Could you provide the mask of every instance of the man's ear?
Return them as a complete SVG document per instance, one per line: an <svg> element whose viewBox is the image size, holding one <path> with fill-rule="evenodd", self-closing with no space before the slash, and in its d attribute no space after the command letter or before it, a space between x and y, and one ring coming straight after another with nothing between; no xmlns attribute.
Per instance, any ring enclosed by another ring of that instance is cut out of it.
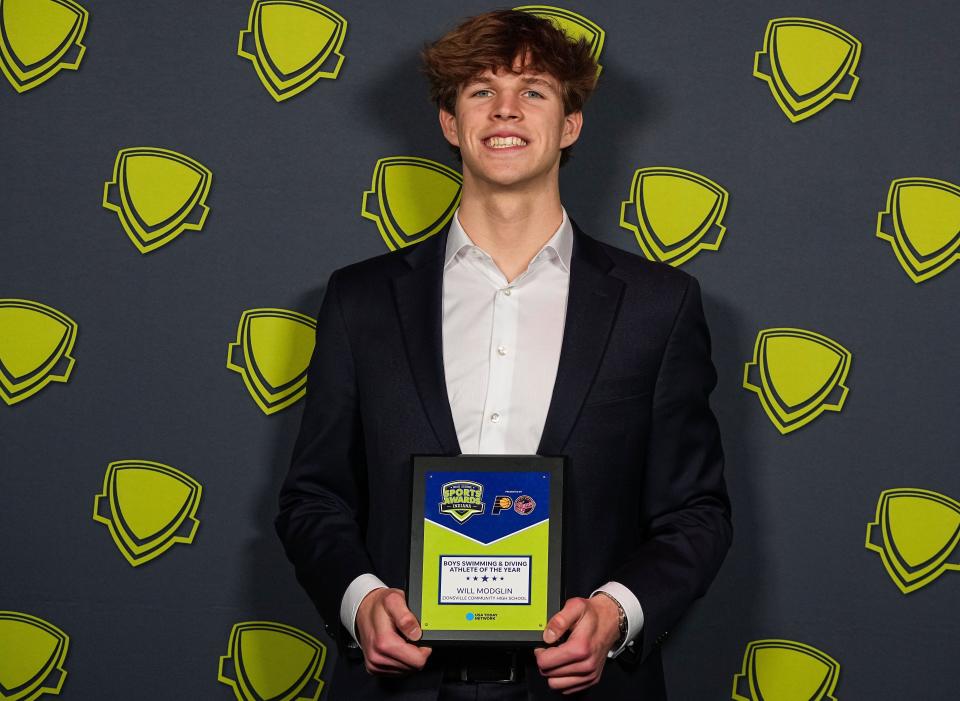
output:
<svg viewBox="0 0 960 701"><path fill-rule="evenodd" d="M439 111L439 120L442 132L446 140L452 145L458 147L460 146L457 131L456 116L442 108Z"/></svg>
<svg viewBox="0 0 960 701"><path fill-rule="evenodd" d="M564 117L563 128L560 145L561 149L570 146L575 143L578 139L582 129L583 121L582 111L577 111L569 114Z"/></svg>

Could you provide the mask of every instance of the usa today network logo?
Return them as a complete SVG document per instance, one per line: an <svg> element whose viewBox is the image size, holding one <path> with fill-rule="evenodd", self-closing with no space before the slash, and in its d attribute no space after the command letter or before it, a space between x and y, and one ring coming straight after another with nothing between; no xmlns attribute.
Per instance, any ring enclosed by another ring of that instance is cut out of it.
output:
<svg viewBox="0 0 960 701"><path fill-rule="evenodd" d="M467 612L465 615L466 620L471 622L476 621L495 621L498 617L498 613L481 613Z"/></svg>

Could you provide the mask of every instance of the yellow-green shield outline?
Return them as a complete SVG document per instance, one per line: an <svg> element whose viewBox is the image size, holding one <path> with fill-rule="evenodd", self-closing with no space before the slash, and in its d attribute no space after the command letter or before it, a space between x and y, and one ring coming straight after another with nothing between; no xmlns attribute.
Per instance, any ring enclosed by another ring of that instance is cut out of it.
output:
<svg viewBox="0 0 960 701"><path fill-rule="evenodd" d="M178 152L156 147L131 147L119 150L114 166L113 180L105 182L102 207L116 212L127 236L142 254L148 253L168 243L187 230L201 231L210 209L204 203L210 192L212 181L212 172L196 160ZM194 191L178 211L165 222L152 228L140 219L130 199L126 176L126 162L129 157L143 155L170 159L190 168L200 175L200 180ZM185 221L197 206L200 210L199 222ZM112 201L111 188L117 188L118 202Z"/></svg>
<svg viewBox="0 0 960 701"><path fill-rule="evenodd" d="M375 165L370 190L364 191L361 206L361 216L376 223L379 233L390 250L395 250L417 243L442 230L450 221L460 201L462 190L462 174L440 163L422 157L404 156L392 156L379 159ZM448 177L461 186L448 207L434 223L422 231L407 236L394 220L388 203L385 199L385 175L388 168L403 165L421 167L437 172ZM379 212L372 212L369 205L371 198L375 201Z"/></svg>
<svg viewBox="0 0 960 701"><path fill-rule="evenodd" d="M958 530L939 553L930 561L918 568L909 568L899 555L890 531L889 514L889 504L892 499L905 496L933 500L960 513L960 502L937 492L918 488L894 488L883 491L878 500L875 521L869 523L867 529L865 547L878 553L885 568L891 578L903 594L908 594L927 585L949 570L960 571L960 563L945 562L960 543L960 530ZM883 546L874 545L871 536L874 528L881 528Z"/></svg>
<svg viewBox="0 0 960 701"><path fill-rule="evenodd" d="M6 403L11 406L39 392L51 382L67 382L71 374L75 360L71 355L77 337L78 327L75 321L65 314L49 306L32 300L9 298L0 300L0 307L18 307L30 310L52 318L64 326L64 334L54 353L37 369L30 374L26 381L14 382L7 378L5 372L0 372L0 395ZM66 359L67 364L61 374L54 375L53 371L62 359Z"/></svg>
<svg viewBox="0 0 960 701"><path fill-rule="evenodd" d="M249 630L267 630L287 634L304 642L315 649L319 654L306 669L302 677L284 694L268 701L298 701L302 698L308 701L316 701L320 697L324 684L321 677L326 657L326 646L316 638L294 627L275 622L265 621L248 621L235 624L231 630L227 655L220 657L218 681L232 687L238 701L253 701L260 698L246 677L239 643L242 633ZM299 693L312 678L317 682L316 693L309 697L300 697ZM232 659L237 679L227 677L224 668L225 664Z"/></svg>
<svg viewBox="0 0 960 701"><path fill-rule="evenodd" d="M567 9L545 5L526 5L512 8L514 10L527 12L546 19L554 19L565 20L581 27L593 37L590 43L590 53L597 65L597 76L599 76L602 70L599 60L605 41L605 31L597 24L584 16Z"/></svg>
<svg viewBox="0 0 960 701"><path fill-rule="evenodd" d="M38 628L51 635L58 642L54 653L29 683L21 687L21 691L4 698L10 701L32 701L45 694L59 695L68 673L63 667L69 647L69 636L56 626L40 618L24 613L6 610L0 612L0 619L12 620ZM42 686L43 682L55 671L59 673L55 686Z"/></svg>
<svg viewBox="0 0 960 701"><path fill-rule="evenodd" d="M960 198L960 187L950 182L932 178L920 177L907 177L893 180L888 191L885 209L878 214L876 233L876 237L889 241L900 264L914 282L919 283L931 278L944 271L960 258L960 225L957 234L951 242L940 250L928 256L922 256L915 248L903 227L899 208L900 190L907 186L922 186L945 190ZM893 225L893 232L884 231L884 218L888 216Z"/></svg>
<svg viewBox="0 0 960 701"><path fill-rule="evenodd" d="M341 52L346 35L347 21L342 15L313 0L254 0L249 13L247 29L241 31L238 42L238 56L250 59L261 82L277 103L281 102L305 91L321 78L336 79L339 74L344 58ZM291 77L285 79L273 63L266 48L261 25L261 16L264 6L272 4L299 6L323 15L335 23L335 30L318 56L308 65ZM336 57L336 64L329 70L322 70L323 66L331 56ZM254 42L254 52L244 49L244 44L251 36Z"/></svg>
<svg viewBox="0 0 960 701"><path fill-rule="evenodd" d="M824 109L838 99L851 100L860 78L853 73L857 67L862 47L861 42L843 29L819 20L799 17L785 17L769 20L765 32L763 50L755 53L753 75L767 82L774 99L791 122L796 123L810 117ZM795 93L782 74L774 45L777 29L787 25L798 25L814 28L834 35L847 44L850 48L844 62L834 75L811 96L804 99ZM846 92L831 92L837 88L848 74L851 80L849 88ZM761 70L761 63L763 56L769 59L770 71L769 75Z"/></svg>
<svg viewBox="0 0 960 701"><path fill-rule="evenodd" d="M227 368L237 372L241 375L248 392L265 414L270 415L286 408L305 396L307 378L306 371L281 387L271 387L254 362L255 357L249 331L252 320L259 316L277 317L304 324L312 329L316 330L316 320L304 314L290 310L277 308L257 308L244 311L238 324L236 341L228 345ZM233 356L237 349L242 349L243 359L243 366L233 362Z"/></svg>
<svg viewBox="0 0 960 701"><path fill-rule="evenodd" d="M714 181L696 172L674 167L660 166L636 169L632 180L629 199L621 202L620 226L633 232L640 248L646 257L653 260L667 263L672 266L678 266L686 262L703 250L717 251L722 242L726 229L721 222L726 210L729 196L725 188ZM669 248L662 246L658 237L652 230L645 214L645 207L640 197L642 190L642 183L645 178L654 175L664 175L689 180L709 190L718 196L713 208L698 228L677 244ZM702 241L715 225L719 230L715 241L707 243ZM633 223L628 219L631 211L636 214L638 224Z"/></svg>
<svg viewBox="0 0 960 701"><path fill-rule="evenodd" d="M202 491L200 483L182 471L161 463L145 460L122 460L109 463L104 478L102 493L95 496L93 515L93 520L106 525L116 545L125 558L132 566L136 567L157 558L178 543L190 544L194 540L199 523L196 514L199 507ZM164 474L185 484L190 490L189 496L176 516L161 532L144 541L135 537L126 525L116 491L117 472L124 469L150 470ZM112 519L100 515L101 499L105 500ZM176 535L186 521L190 522L189 534L185 535Z"/></svg>
<svg viewBox="0 0 960 701"><path fill-rule="evenodd" d="M44 83L64 69L77 70L85 52L85 46L81 44L88 22L89 12L73 0L47 0L62 6L75 13L76 20L71 30L57 49L42 61L40 65L32 69L26 68L14 53L9 45L7 34L2 18L4 0L0 0L0 69L17 92L23 93ZM59 62L75 44L78 48L77 57L71 62Z"/></svg>
<svg viewBox="0 0 960 701"><path fill-rule="evenodd" d="M741 673L734 675L733 688L731 698L737 701L765 701L756 685L756 675L755 662L757 650L768 647L790 650L795 652L813 657L824 663L828 668L829 672L817 694L809 701L838 701L833 695L839 678L840 665L836 660L819 649L799 642L783 639L764 639L749 642L745 650ZM741 681L747 682L751 697L746 697L739 694L738 689ZM768 701L777 701L773 699Z"/></svg>
<svg viewBox="0 0 960 701"><path fill-rule="evenodd" d="M812 331L797 328L781 327L761 330L758 334L755 342L753 358L744 368L743 387L757 394L765 412L781 434L787 434L808 424L825 411L841 411L849 389L844 384L848 375L852 359L851 353L841 345L828 337ZM766 344L769 339L776 336L793 336L823 345L832 350L840 356L840 361L830 378L818 392L797 409L789 410L781 402L770 378L766 363ZM749 382L750 368L758 365L761 382L761 387ZM837 386L841 389L841 395L835 403L829 404L825 401Z"/></svg>

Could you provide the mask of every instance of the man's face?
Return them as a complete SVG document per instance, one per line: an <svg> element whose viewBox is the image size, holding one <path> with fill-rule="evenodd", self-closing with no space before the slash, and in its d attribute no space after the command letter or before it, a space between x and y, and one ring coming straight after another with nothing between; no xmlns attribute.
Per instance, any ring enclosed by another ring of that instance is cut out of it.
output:
<svg viewBox="0 0 960 701"><path fill-rule="evenodd" d="M440 120L445 138L461 150L465 179L474 178L494 185L518 187L533 184L540 179L555 177L561 150L577 141L582 124L582 115L579 111L565 116L559 82L550 74L525 71L519 75L505 69L495 72L487 71L461 87L457 98L455 114L440 110Z"/></svg>

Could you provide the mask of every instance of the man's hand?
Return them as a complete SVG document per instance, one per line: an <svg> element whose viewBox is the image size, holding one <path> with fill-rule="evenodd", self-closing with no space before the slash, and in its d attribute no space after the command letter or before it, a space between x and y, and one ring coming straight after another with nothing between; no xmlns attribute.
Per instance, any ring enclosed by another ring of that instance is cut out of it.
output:
<svg viewBox="0 0 960 701"><path fill-rule="evenodd" d="M403 590L391 588L378 588L365 595L358 609L355 624L358 640L364 654L367 673L397 676L422 669L431 653L431 648L419 647L406 642L420 640L421 630L416 618L406 605Z"/></svg>
<svg viewBox="0 0 960 701"><path fill-rule="evenodd" d="M545 643L553 643L569 630L570 634L565 642L553 648L536 648L534 652L541 674L546 677L550 688L566 694L574 693L590 687L599 681L607 655L619 638L618 611L616 603L606 596L597 596L587 599L576 597L568 600L562 610L549 620L543 635Z"/></svg>

